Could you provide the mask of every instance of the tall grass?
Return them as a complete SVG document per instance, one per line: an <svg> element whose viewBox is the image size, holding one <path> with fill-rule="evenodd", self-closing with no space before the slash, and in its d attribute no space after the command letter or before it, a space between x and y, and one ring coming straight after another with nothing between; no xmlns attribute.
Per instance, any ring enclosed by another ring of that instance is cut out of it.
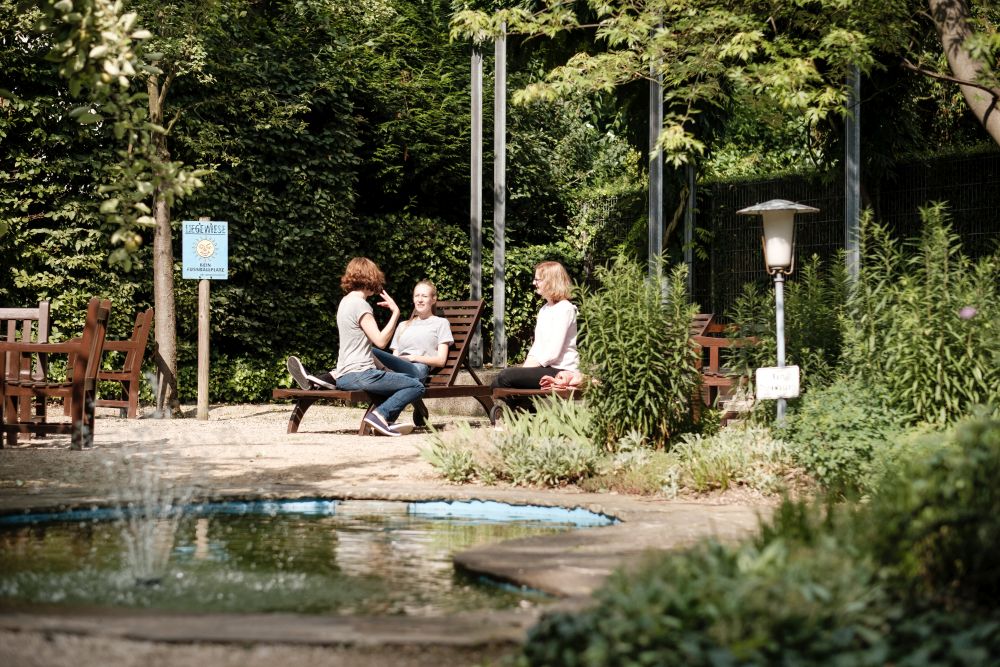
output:
<svg viewBox="0 0 1000 667"><path fill-rule="evenodd" d="M689 337L690 324L696 308L688 303L685 284L686 267L678 266L668 274L665 293L659 283L648 279L644 267L620 255L613 264L595 272L600 288L582 294L580 310L581 319L579 348L584 372L598 380L588 390L586 399L593 411L593 426L598 442L610 449L627 433L636 432L652 447L663 448L691 422L691 401L699 382L695 352Z"/></svg>
<svg viewBox="0 0 1000 667"><path fill-rule="evenodd" d="M1000 401L1000 255L995 254L973 262L963 255L959 242L947 223L944 205L934 205L920 210L925 225L919 239L903 244L892 239L885 227L864 219L862 238L863 262L859 280L846 309L844 332L845 372L886 390L889 403L904 412L911 421L940 425L952 423L971 412L976 405L997 406Z"/></svg>

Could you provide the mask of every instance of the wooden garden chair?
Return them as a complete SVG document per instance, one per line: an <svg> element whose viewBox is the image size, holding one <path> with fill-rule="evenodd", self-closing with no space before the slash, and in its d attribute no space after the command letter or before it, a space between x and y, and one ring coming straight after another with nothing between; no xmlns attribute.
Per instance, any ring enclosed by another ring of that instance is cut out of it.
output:
<svg viewBox="0 0 1000 667"><path fill-rule="evenodd" d="M114 382L120 385L118 398L98 398L96 405L100 407L118 407L127 418L136 418L138 414L138 405L142 366L145 356L150 333L153 325L154 309L150 308L137 314L132 335L129 339L121 340L105 341L103 349L104 353L113 352L124 353L124 359L121 365L113 370L99 370L97 376L98 382Z"/></svg>
<svg viewBox="0 0 1000 667"><path fill-rule="evenodd" d="M44 343L48 342L51 326L49 301L40 301L36 308L0 308L0 342L23 342ZM11 354L7 360L5 374L25 380L43 381L47 374L47 357L43 354L34 357L34 364L30 355L16 360ZM24 400L18 406L21 420L26 421L30 419L32 403ZM44 420L46 415L44 400L34 401L36 419Z"/></svg>
<svg viewBox="0 0 1000 667"><path fill-rule="evenodd" d="M47 434L58 433L71 433L71 445L74 450L92 446L97 377L111 306L110 301L93 298L89 303L82 336L63 343L0 342L0 404L3 415L2 429L8 446L16 446L19 433ZM25 357L48 355L65 353L72 359L67 368L68 378L64 380L26 378L18 373L8 373L8 364L20 369ZM17 405L21 402L45 402L50 398L60 398L71 403L70 423L53 423L30 418L23 420Z"/></svg>

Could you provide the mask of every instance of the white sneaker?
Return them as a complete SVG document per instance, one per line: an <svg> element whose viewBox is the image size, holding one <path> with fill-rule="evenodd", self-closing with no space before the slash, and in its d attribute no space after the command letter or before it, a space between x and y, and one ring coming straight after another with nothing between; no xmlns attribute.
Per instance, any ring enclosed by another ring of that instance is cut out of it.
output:
<svg viewBox="0 0 1000 667"><path fill-rule="evenodd" d="M407 435L412 433L415 428L415 424L400 424L394 423L389 425L392 429L401 435Z"/></svg>
<svg viewBox="0 0 1000 667"><path fill-rule="evenodd" d="M310 377L306 372L299 358L295 356L289 356L286 362L286 366L290 374L301 389L308 390L312 388L310 381Z"/></svg>

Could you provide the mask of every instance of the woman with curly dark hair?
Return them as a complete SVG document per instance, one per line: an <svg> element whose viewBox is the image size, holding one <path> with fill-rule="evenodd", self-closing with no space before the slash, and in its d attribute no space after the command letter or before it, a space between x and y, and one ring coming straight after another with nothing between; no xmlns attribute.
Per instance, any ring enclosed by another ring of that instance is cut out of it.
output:
<svg viewBox="0 0 1000 667"><path fill-rule="evenodd" d="M358 256L350 261L340 282L345 294L338 307L337 320L339 335L339 349L337 366L331 373L337 389L350 391L361 390L386 399L365 416L365 422L378 432L389 437L403 435L394 423L405 406L421 397L425 390L423 383L415 377L378 368L373 357L372 347L382 348L390 342L400 315L399 306L384 289L385 278L383 273L372 260ZM310 386L310 381L321 386L330 386L306 374L297 358L289 357L288 367L296 381L305 388ZM384 327L379 328L367 298L377 294L382 298L377 304L391 311L390 319Z"/></svg>

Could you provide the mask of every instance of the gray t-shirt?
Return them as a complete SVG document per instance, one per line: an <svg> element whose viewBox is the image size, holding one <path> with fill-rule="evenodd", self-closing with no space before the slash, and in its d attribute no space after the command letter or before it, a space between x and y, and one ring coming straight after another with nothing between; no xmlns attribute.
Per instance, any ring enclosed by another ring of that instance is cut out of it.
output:
<svg viewBox="0 0 1000 667"><path fill-rule="evenodd" d="M451 344L454 340L448 320L441 317L432 315L425 319L416 318L398 326L395 332L390 348L396 356L409 355L431 356L437 354L439 344L444 343Z"/></svg>
<svg viewBox="0 0 1000 667"><path fill-rule="evenodd" d="M372 346L370 341L360 326L361 317L366 313L371 314L374 318L372 306L364 299L356 296L347 295L340 302L337 313L337 323L339 334L339 349L337 366L333 373L334 378L338 379L348 373L358 372L376 368L371 351Z"/></svg>

